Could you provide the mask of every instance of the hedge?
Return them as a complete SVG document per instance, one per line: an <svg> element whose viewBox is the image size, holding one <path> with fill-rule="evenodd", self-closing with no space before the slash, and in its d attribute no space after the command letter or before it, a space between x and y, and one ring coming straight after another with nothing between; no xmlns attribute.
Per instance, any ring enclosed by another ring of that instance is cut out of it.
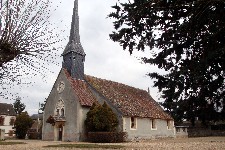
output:
<svg viewBox="0 0 225 150"><path fill-rule="evenodd" d="M125 142L127 139L127 132L88 132L88 140L89 142L98 143L116 143Z"/></svg>

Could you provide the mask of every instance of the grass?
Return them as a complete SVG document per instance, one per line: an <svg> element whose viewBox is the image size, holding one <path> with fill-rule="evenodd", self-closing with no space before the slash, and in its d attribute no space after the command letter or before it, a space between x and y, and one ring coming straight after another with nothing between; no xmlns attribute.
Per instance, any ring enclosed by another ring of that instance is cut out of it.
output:
<svg viewBox="0 0 225 150"><path fill-rule="evenodd" d="M49 145L44 147L56 147L60 148L58 147L69 148L95 148L110 149L120 149L125 147L126 146L118 145L106 145L90 144L61 144L57 145Z"/></svg>
<svg viewBox="0 0 225 150"><path fill-rule="evenodd" d="M25 144L27 143L21 142L10 142L0 141L0 145L12 145L21 144Z"/></svg>

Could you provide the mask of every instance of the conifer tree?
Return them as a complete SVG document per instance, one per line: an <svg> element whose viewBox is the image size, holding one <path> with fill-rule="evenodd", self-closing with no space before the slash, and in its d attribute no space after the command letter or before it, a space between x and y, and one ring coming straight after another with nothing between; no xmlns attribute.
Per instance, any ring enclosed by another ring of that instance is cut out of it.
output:
<svg viewBox="0 0 225 150"><path fill-rule="evenodd" d="M87 119L86 117L85 123L87 130L93 132L106 132L115 131L116 128L118 124L118 120L117 117L112 110L104 101L103 105L97 104L99 103L94 103L87 114Z"/></svg>
<svg viewBox="0 0 225 150"><path fill-rule="evenodd" d="M195 117L202 117L199 112L204 112L205 108L212 104L219 110L218 113L225 113L225 25L225 18L223 14L225 14L225 0L136 0L133 1L120 1L113 7L115 11L109 14L109 18L114 18L114 30L110 37L113 41L118 42L132 54L133 50L149 51L149 55L143 58L143 62L157 66L164 71L164 73L154 72L150 72L148 75L155 80L154 86L158 88L164 101L162 105L166 110L172 114L177 121L181 120L189 114L188 118L193 121Z"/></svg>
<svg viewBox="0 0 225 150"><path fill-rule="evenodd" d="M24 110L26 106L25 104L21 102L21 98L19 97L18 96L13 104L14 111L15 111L17 115L20 115Z"/></svg>
<svg viewBox="0 0 225 150"><path fill-rule="evenodd" d="M16 117L16 120L14 125L16 130L15 132L17 137L17 138L22 139L24 139L27 133L27 132L32 125L33 123L33 121L29 116L27 112L22 112L21 114Z"/></svg>

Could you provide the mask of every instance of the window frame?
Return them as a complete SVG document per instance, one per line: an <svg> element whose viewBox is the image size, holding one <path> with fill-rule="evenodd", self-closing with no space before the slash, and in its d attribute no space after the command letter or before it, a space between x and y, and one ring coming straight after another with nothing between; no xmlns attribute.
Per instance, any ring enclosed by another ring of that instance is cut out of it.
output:
<svg viewBox="0 0 225 150"><path fill-rule="evenodd" d="M157 120L152 118L151 121L151 130L157 130Z"/></svg>
<svg viewBox="0 0 225 150"><path fill-rule="evenodd" d="M133 130L137 130L137 118L135 117L130 117L130 129Z"/></svg>
<svg viewBox="0 0 225 150"><path fill-rule="evenodd" d="M172 130L173 128L173 121L171 120L167 120L167 130Z"/></svg>

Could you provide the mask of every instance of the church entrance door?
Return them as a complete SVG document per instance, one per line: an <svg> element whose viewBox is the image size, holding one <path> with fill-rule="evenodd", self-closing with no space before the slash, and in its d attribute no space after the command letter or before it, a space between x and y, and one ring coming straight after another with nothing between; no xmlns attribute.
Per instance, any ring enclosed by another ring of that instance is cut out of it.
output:
<svg viewBox="0 0 225 150"><path fill-rule="evenodd" d="M58 136L59 134L58 139L60 141L62 141L63 130L63 126L61 125L59 125L58 132Z"/></svg>

